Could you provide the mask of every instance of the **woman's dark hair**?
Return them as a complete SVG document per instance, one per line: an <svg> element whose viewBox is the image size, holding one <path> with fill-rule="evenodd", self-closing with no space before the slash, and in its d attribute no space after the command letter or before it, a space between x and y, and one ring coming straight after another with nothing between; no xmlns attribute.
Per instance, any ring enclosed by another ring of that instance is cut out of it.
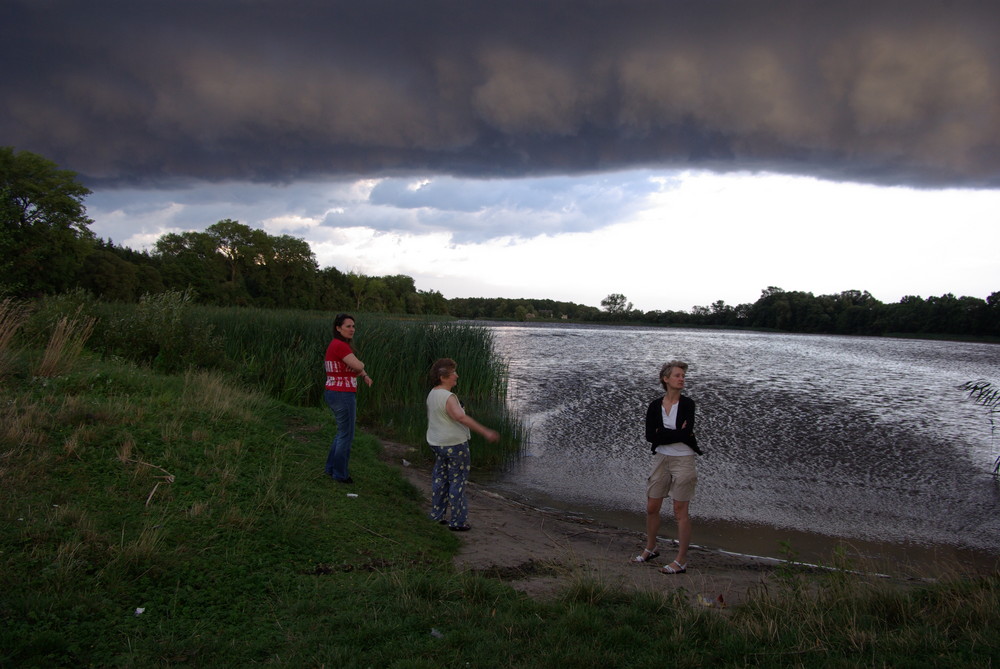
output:
<svg viewBox="0 0 1000 669"><path fill-rule="evenodd" d="M344 322L349 319L353 321L357 320L352 315L345 313L341 313L335 317L334 321L333 338L350 343L351 340L347 339L341 335L337 328L343 325Z"/></svg>
<svg viewBox="0 0 1000 669"><path fill-rule="evenodd" d="M457 364L453 359L447 358L442 358L435 361L432 366L429 375L432 386L436 386L440 384L442 378L449 375L456 370Z"/></svg>

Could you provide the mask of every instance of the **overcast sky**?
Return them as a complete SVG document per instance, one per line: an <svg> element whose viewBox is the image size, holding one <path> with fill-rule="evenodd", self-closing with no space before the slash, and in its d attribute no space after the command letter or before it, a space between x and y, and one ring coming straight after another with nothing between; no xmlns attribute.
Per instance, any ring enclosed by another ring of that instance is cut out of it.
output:
<svg viewBox="0 0 1000 669"><path fill-rule="evenodd" d="M166 231L200 230L224 218L309 241L321 265L373 275L402 273L447 296L538 297L597 305L606 294L619 291L645 310L753 302L768 285L820 294L864 289L885 302L950 293L986 298L1000 283L1000 3L935 0L786 0L418 0L4 0L0 13L0 144L38 153L75 172L94 192L86 201L95 234L134 248L147 248Z"/></svg>

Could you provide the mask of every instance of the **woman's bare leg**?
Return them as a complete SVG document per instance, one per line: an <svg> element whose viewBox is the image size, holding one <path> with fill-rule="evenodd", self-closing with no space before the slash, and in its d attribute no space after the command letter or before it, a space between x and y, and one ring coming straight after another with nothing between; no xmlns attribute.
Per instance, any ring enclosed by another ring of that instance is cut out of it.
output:
<svg viewBox="0 0 1000 669"><path fill-rule="evenodd" d="M661 524L661 510L663 498L647 498L646 519L647 540L646 549L651 552L655 551L659 529Z"/></svg>
<svg viewBox="0 0 1000 669"><path fill-rule="evenodd" d="M678 552L676 560L679 565L687 565L687 553L691 538L691 522L689 514L689 501L673 501L673 508L678 530Z"/></svg>

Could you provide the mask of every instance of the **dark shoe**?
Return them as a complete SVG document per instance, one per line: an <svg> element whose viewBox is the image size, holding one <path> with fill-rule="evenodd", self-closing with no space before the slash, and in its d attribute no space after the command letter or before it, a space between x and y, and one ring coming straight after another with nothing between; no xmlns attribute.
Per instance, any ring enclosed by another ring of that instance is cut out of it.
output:
<svg viewBox="0 0 1000 669"><path fill-rule="evenodd" d="M352 484L354 483L353 478L349 477L345 479L335 478L333 480L339 483L348 484Z"/></svg>
<svg viewBox="0 0 1000 669"><path fill-rule="evenodd" d="M467 525L457 526L449 526L449 530L454 531L467 531L471 530L471 526Z"/></svg>

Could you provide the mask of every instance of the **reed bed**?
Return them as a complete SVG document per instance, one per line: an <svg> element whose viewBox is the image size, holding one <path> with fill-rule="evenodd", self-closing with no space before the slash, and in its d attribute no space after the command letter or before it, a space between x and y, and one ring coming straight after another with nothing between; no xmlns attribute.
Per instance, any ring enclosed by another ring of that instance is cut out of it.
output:
<svg viewBox="0 0 1000 669"><path fill-rule="evenodd" d="M490 329L467 324L402 320L382 315L358 314L354 348L375 383L370 387L362 386L358 394L358 423L384 437L414 445L423 444L426 427L425 397L430 388L428 373L434 360L449 356L459 363L461 381L457 392L471 415L503 434L499 444L476 444L473 465L491 468L502 467L518 456L527 434L520 418L506 407L508 367L495 350ZM199 317L221 339L230 369L244 380L256 384L277 399L299 406L314 406L323 404L324 374L322 360L333 333L333 314L310 312L207 308L195 310Z"/></svg>
<svg viewBox="0 0 1000 669"><path fill-rule="evenodd" d="M324 406L323 356L332 336L334 314L322 312L209 307L192 304L191 294L172 292L144 298L138 305L99 303L82 293L44 300L30 329L37 341L59 324L60 313L74 313L79 318L93 319L93 333L88 346L105 358L128 360L163 372L182 373L191 368L220 371L287 404L306 407ZM361 426L381 436L412 445L424 445L429 368L435 359L446 356L458 361L461 379L457 392L471 415L503 435L498 444L475 443L473 465L497 469L517 458L527 437L523 421L506 406L508 367L496 352L489 328L459 323L395 318L387 315L356 314L357 331L354 346L375 382L371 388L364 386L358 392L358 421Z"/></svg>
<svg viewBox="0 0 1000 669"><path fill-rule="evenodd" d="M458 363L459 383L455 390L470 415L501 433L501 441L494 445L477 441L472 453L474 466L501 467L518 455L527 435L522 420L505 405L509 366L496 352L491 331L485 327L455 323L437 323L419 324L376 318L365 322L362 331L360 320L356 348L375 382L371 388L364 388L359 395L359 420L374 426L377 431L405 443L424 444L426 421L425 398L431 387L429 373L432 363L439 358L450 357Z"/></svg>

